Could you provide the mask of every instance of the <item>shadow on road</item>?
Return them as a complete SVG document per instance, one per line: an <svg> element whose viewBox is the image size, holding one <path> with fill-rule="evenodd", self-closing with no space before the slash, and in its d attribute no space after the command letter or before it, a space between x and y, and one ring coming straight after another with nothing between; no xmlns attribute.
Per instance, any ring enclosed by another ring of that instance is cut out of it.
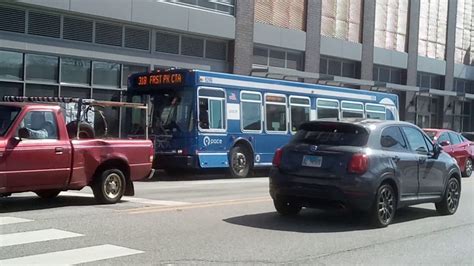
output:
<svg viewBox="0 0 474 266"><path fill-rule="evenodd" d="M220 169L208 169L204 170L198 169L193 170L184 170L170 174L162 170L157 171L152 179L143 181L144 182L170 181L190 181L205 180L228 179L232 179L228 171ZM258 170L254 170L252 174L248 178L256 177L254 178L263 177L268 177L269 171L268 169L260 169Z"/></svg>
<svg viewBox="0 0 474 266"><path fill-rule="evenodd" d="M224 219L224 221L232 224L268 230L284 231L306 233L320 233L341 232L361 230L368 230L373 229L368 223L368 218L361 214L357 214L347 211L341 211L303 210L298 216L292 217L284 217L275 212L247 215ZM411 207L398 210L393 224L401 223L437 216L437 212L433 210L415 207Z"/></svg>
<svg viewBox="0 0 474 266"><path fill-rule="evenodd" d="M94 198L90 197L71 196L65 195L60 195L56 198L47 200L39 198L34 196L28 197L22 197L0 198L0 213L4 213L17 212L39 210L57 208L63 207L84 206L104 206L97 203ZM120 202L126 202L124 199Z"/></svg>

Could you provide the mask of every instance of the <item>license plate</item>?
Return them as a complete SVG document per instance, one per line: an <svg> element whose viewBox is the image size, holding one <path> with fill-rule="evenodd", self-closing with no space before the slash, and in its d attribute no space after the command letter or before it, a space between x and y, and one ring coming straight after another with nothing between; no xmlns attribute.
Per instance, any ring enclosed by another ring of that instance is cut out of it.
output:
<svg viewBox="0 0 474 266"><path fill-rule="evenodd" d="M303 157L302 166L313 167L321 167L322 163L322 157L320 156L304 155Z"/></svg>

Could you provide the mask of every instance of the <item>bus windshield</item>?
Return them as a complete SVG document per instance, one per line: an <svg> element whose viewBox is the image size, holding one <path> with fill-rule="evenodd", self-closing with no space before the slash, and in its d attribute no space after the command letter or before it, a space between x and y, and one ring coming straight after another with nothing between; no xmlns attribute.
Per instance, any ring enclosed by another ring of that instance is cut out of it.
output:
<svg viewBox="0 0 474 266"><path fill-rule="evenodd" d="M152 119L151 134L169 134L172 132L183 132L191 130L191 124L190 122L193 115L192 108L192 90L183 90L154 94L152 96L152 104L153 108L152 113Z"/></svg>

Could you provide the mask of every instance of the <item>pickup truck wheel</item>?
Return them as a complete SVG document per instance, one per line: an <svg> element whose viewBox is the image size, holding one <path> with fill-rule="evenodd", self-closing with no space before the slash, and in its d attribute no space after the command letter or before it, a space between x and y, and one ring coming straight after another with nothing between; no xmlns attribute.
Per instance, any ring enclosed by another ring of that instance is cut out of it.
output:
<svg viewBox="0 0 474 266"><path fill-rule="evenodd" d="M40 198L45 199L52 199L58 196L61 191L59 190L42 190L40 191L35 191L35 192Z"/></svg>
<svg viewBox="0 0 474 266"><path fill-rule="evenodd" d="M92 186L93 193L95 198L99 203L108 204L113 204L118 202L122 197L125 191L125 183L126 185L124 174L118 169L109 169L102 172L96 179Z"/></svg>

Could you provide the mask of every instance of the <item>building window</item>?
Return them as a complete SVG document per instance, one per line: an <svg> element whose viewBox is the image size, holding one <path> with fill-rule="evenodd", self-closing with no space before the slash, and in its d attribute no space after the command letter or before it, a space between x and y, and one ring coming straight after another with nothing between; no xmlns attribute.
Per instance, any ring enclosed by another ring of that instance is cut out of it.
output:
<svg viewBox="0 0 474 266"><path fill-rule="evenodd" d="M204 41L203 39L185 36L181 36L181 54L183 55L199 57L203 57L204 53Z"/></svg>
<svg viewBox="0 0 474 266"><path fill-rule="evenodd" d="M282 49L276 50L263 47L254 47L253 54L253 60L254 64L262 66L269 66L285 68L293 69L303 71L304 54L302 53L290 51L280 50Z"/></svg>
<svg viewBox="0 0 474 266"><path fill-rule="evenodd" d="M336 76L340 76L352 78L358 78L360 71L359 62L347 60L344 60L336 58L326 58L322 57L320 60L320 74L327 74Z"/></svg>
<svg viewBox="0 0 474 266"><path fill-rule="evenodd" d="M87 99L91 98L91 89L89 88L75 87L61 86L60 96L62 97L66 97L79 98Z"/></svg>
<svg viewBox="0 0 474 266"><path fill-rule="evenodd" d="M206 58L220 60L226 60L227 48L227 42L206 40Z"/></svg>
<svg viewBox="0 0 474 266"><path fill-rule="evenodd" d="M267 24L282 28L305 31L306 29L306 1L300 0L279 1L259 0L255 0L255 22Z"/></svg>
<svg viewBox="0 0 474 266"><path fill-rule="evenodd" d="M321 35L357 43L361 43L361 35L362 29L361 25L362 11L362 0L334 0L330 1L322 1Z"/></svg>
<svg viewBox="0 0 474 266"><path fill-rule="evenodd" d="M120 79L120 65L115 63L99 62L93 62L93 84L96 85L100 85L114 87L119 87Z"/></svg>
<svg viewBox="0 0 474 266"><path fill-rule="evenodd" d="M252 92L242 92L241 97L241 115L242 131L262 131L262 111L261 113L262 98L260 93Z"/></svg>
<svg viewBox="0 0 474 266"><path fill-rule="evenodd" d="M163 32L156 32L156 45L155 49L158 53L159 52L174 54L179 54L180 36L176 34L167 33Z"/></svg>
<svg viewBox="0 0 474 266"><path fill-rule="evenodd" d="M51 82L58 83L58 57L41 55L27 54L26 57L26 80L33 80Z"/></svg>
<svg viewBox="0 0 474 266"><path fill-rule="evenodd" d="M164 0L165 2L169 2L178 4L189 5L217 12L224 13L232 15L234 14L235 2L234 0L217 0L219 1L213 0Z"/></svg>
<svg viewBox="0 0 474 266"><path fill-rule="evenodd" d="M455 50L455 62L468 65L474 65L474 0L458 0L456 29Z"/></svg>
<svg viewBox="0 0 474 266"><path fill-rule="evenodd" d="M388 67L384 66L374 66L374 72L373 80L375 81L391 83L400 84L405 84L406 82L406 70L395 68Z"/></svg>
<svg viewBox="0 0 474 266"><path fill-rule="evenodd" d="M23 80L23 54L21 53L12 52L4 51L0 51L0 79L19 80Z"/></svg>
<svg viewBox="0 0 474 266"><path fill-rule="evenodd" d="M99 44L109 45L114 46L122 46L122 39L123 33L122 26L106 23L100 22L96 22L95 31L95 42Z"/></svg>
<svg viewBox="0 0 474 266"><path fill-rule="evenodd" d="M104 116L107 117L107 133L105 130L103 123L100 119L95 119L94 124L94 128L96 132L96 136L113 137L119 137L120 117L120 108L116 107L109 107L104 109ZM121 101L121 92L118 90L114 90L94 89L92 97L97 100L110 101Z"/></svg>
<svg viewBox="0 0 474 266"><path fill-rule="evenodd" d="M418 72L417 79L417 86L424 88L428 88L444 90L444 76L420 72Z"/></svg>
<svg viewBox="0 0 474 266"><path fill-rule="evenodd" d="M0 83L0 97L7 96L22 96L23 94L23 83L2 82L1 82Z"/></svg>
<svg viewBox="0 0 474 266"><path fill-rule="evenodd" d="M68 83L79 84L90 85L91 67L91 60L86 60L70 58L61 58L61 82Z"/></svg>
<svg viewBox="0 0 474 266"><path fill-rule="evenodd" d="M123 65L122 86L127 86L128 81L128 77L132 74L143 72L146 72L148 69L149 68L145 66L129 65Z"/></svg>
<svg viewBox="0 0 474 266"><path fill-rule="evenodd" d="M34 96L39 97L43 96L52 97L57 97L58 95L58 87L56 86L47 85L33 84L27 84L25 94L26 92L26 96Z"/></svg>
<svg viewBox="0 0 474 266"><path fill-rule="evenodd" d="M20 33L25 33L25 25L26 11L21 9L12 8L4 6L0 6L0 31L6 31Z"/></svg>
<svg viewBox="0 0 474 266"><path fill-rule="evenodd" d="M378 47L402 52L406 52L407 37L408 10L409 4L409 0L393 0L389 1L376 1L375 33L374 40L374 45Z"/></svg>
<svg viewBox="0 0 474 266"><path fill-rule="evenodd" d="M149 50L150 44L150 31L147 29L131 27L125 27L125 36L124 41L125 41L124 45L128 48L132 48L142 50Z"/></svg>
<svg viewBox="0 0 474 266"><path fill-rule="evenodd" d="M446 41L447 23L448 0L426 0L424 1L420 1L420 7L419 36L418 51L419 55L431 58L445 60Z"/></svg>

